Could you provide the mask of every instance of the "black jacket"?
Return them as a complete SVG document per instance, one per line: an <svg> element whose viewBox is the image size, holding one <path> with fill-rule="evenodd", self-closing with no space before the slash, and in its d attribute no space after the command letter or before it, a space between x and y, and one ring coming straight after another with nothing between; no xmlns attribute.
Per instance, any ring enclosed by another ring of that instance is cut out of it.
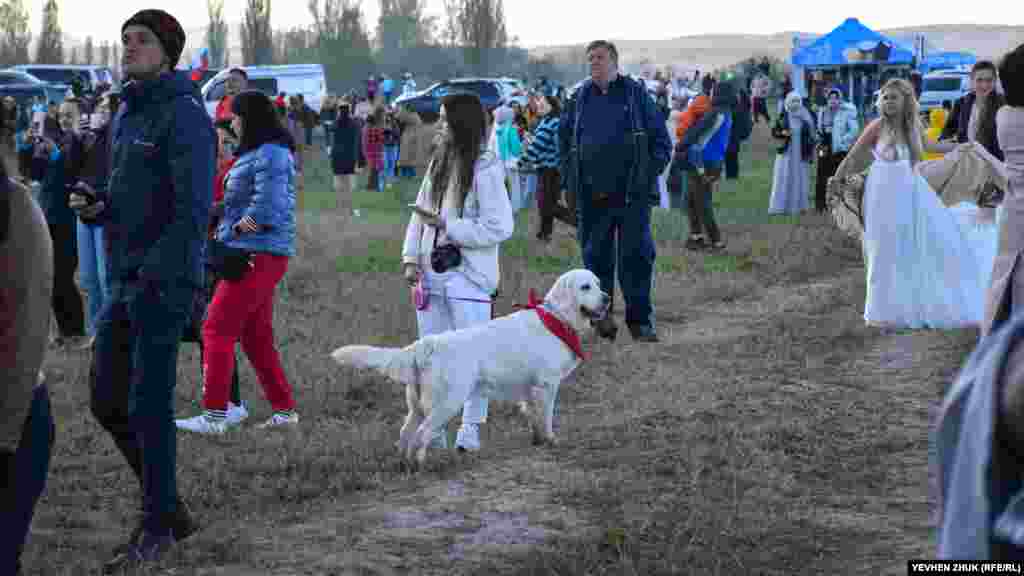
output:
<svg viewBox="0 0 1024 576"><path fill-rule="evenodd" d="M948 117L940 137L940 141L955 138L958 143L964 143L968 141L968 125L976 97L975 92L970 92L957 100L954 104L952 112ZM990 103L980 121L978 132L978 141L987 151L1000 160L1004 160L1003 153L998 144L995 122L996 113L1005 103L1005 98L994 91L989 95Z"/></svg>
<svg viewBox="0 0 1024 576"><path fill-rule="evenodd" d="M354 174L360 159L361 143L361 132L360 127L356 119L349 117L339 117L335 125L330 155L332 170L335 175L341 175Z"/></svg>

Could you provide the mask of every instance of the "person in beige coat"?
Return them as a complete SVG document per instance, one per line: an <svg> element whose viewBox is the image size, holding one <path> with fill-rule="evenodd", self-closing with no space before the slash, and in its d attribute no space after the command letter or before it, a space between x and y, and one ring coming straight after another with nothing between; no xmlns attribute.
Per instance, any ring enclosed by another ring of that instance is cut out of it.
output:
<svg viewBox="0 0 1024 576"><path fill-rule="evenodd" d="M1024 251L1024 44L1004 57L999 67L999 71L1007 103L997 112L996 121L998 143L1003 153L1008 180L999 226L998 250L993 267L991 284L987 294L984 320L982 326L982 336L995 331L1009 318L1024 308L1024 268L1020 267L1021 256Z"/></svg>
<svg viewBox="0 0 1024 576"><path fill-rule="evenodd" d="M0 276L3 280L0 284L0 377L5 386L0 394L0 469L4 475L0 520L6 533L0 540L0 574L20 574L20 556L31 522L35 506L45 486L54 436L48 393L41 371L47 348L53 276L52 241L42 212L28 189L14 180L14 154L8 138L0 133Z"/></svg>
<svg viewBox="0 0 1024 576"><path fill-rule="evenodd" d="M399 112L397 117L402 131L397 165L400 177L410 178L423 173L429 161L431 141L434 133L430 125L425 124L417 113L410 110L404 109Z"/></svg>

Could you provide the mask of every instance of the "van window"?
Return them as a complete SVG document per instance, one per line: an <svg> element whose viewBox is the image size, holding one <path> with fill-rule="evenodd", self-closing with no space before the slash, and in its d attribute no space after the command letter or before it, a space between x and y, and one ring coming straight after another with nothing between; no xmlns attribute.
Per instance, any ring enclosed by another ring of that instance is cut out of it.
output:
<svg viewBox="0 0 1024 576"><path fill-rule="evenodd" d="M944 77L924 78L922 85L922 92L957 92L961 90L962 82L962 78L955 76L953 77Z"/></svg>
<svg viewBox="0 0 1024 576"><path fill-rule="evenodd" d="M213 84L206 94L206 101L214 102L219 101L223 98L225 89L225 81L222 79Z"/></svg>
<svg viewBox="0 0 1024 576"><path fill-rule="evenodd" d="M277 80L274 78L251 78L248 83L248 88L261 91L271 97L276 97L278 90Z"/></svg>

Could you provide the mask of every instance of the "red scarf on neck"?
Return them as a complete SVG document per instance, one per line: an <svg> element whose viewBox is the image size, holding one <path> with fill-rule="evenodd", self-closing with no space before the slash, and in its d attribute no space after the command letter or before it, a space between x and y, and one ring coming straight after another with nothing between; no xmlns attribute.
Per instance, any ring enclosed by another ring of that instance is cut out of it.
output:
<svg viewBox="0 0 1024 576"><path fill-rule="evenodd" d="M565 343L577 356L583 360L587 360L588 356L582 349L580 338L574 329L567 323L548 311L543 306L543 300L539 300L536 296L535 290L529 290L529 300L526 306L516 304L516 308L531 309L536 311L542 322L548 329L553 334Z"/></svg>

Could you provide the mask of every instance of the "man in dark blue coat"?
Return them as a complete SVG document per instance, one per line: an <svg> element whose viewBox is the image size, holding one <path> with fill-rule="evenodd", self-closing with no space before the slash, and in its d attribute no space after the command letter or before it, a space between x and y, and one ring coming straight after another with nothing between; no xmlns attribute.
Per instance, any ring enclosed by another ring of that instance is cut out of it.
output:
<svg viewBox="0 0 1024 576"><path fill-rule="evenodd" d="M651 207L659 202L657 179L670 160L672 144L666 126L643 83L618 73L618 53L614 44L598 39L586 48L592 74L575 89L563 108L560 123L562 175L568 193L576 197L578 238L585 266L597 275L605 291L613 296L616 265L626 307L625 320L635 341L657 342L651 298L655 249L650 227ZM599 323L598 330L603 336L615 339L617 328L610 315Z"/></svg>
<svg viewBox="0 0 1024 576"><path fill-rule="evenodd" d="M98 319L91 375L91 411L110 434L143 486L143 521L126 544L116 549L108 570L161 559L173 544L196 531L176 488L173 406L178 345L191 313L195 291L203 287L202 249L209 220L215 164L215 132L195 86L186 73L173 70L185 45L185 34L179 22L161 10L141 10L122 26L124 88L123 102L112 127L111 170L106 190L93 190L85 184L69 200L82 218L105 224L111 294Z"/></svg>

